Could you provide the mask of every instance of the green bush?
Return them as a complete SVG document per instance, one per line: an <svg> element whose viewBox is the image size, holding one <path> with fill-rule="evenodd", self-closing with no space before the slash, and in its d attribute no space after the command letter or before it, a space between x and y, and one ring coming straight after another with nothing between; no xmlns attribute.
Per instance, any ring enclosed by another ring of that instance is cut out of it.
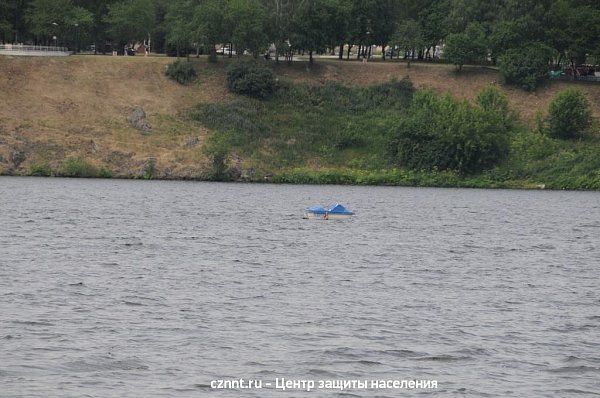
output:
<svg viewBox="0 0 600 398"><path fill-rule="evenodd" d="M495 85L489 85L478 94L476 98L476 103L485 111L497 118L504 126L504 128L508 130L514 127L516 116L512 111L509 106L508 100L505 94L503 94Z"/></svg>
<svg viewBox="0 0 600 398"><path fill-rule="evenodd" d="M576 138L582 136L591 123L592 114L590 104L586 97L581 91L574 89L568 89L559 93L554 100L550 103L548 120L548 131L549 135L555 138L568 139Z"/></svg>
<svg viewBox="0 0 600 398"><path fill-rule="evenodd" d="M77 157L79 158L70 158L66 159L59 171L57 175L64 177L75 177L86 178L105 177L104 172L88 162L85 159Z"/></svg>
<svg viewBox="0 0 600 398"><path fill-rule="evenodd" d="M252 60L241 60L230 64L227 68L227 83L228 87L231 92L261 99L266 99L272 96L276 89L276 81L272 70L256 61Z"/></svg>
<svg viewBox="0 0 600 398"><path fill-rule="evenodd" d="M212 134L203 147L203 151L211 160L211 174L207 179L214 181L227 181L231 179L227 164L227 160L229 156L229 145L225 137L217 134Z"/></svg>
<svg viewBox="0 0 600 398"><path fill-rule="evenodd" d="M485 170L495 165L507 155L509 147L508 127L494 110L487 110L479 106L473 106L465 100L461 102L447 95L440 99L431 91L423 91L415 94L412 105L407 115L401 120L392 136L391 149L394 160L401 166L419 170L437 170L456 171L460 173L473 173Z"/></svg>
<svg viewBox="0 0 600 398"><path fill-rule="evenodd" d="M53 173L51 168L48 164L44 163L42 164L33 164L30 169L29 174L30 176L47 177L52 176Z"/></svg>
<svg viewBox="0 0 600 398"><path fill-rule="evenodd" d="M157 172L156 167L156 159L152 158L151 158L149 159L148 159L143 168L141 178L147 180L151 180L155 178Z"/></svg>
<svg viewBox="0 0 600 398"><path fill-rule="evenodd" d="M177 60L168 66L165 73L170 78L176 81L181 84L187 84L191 82L195 79L197 75L192 63L185 61L181 60Z"/></svg>
<svg viewBox="0 0 600 398"><path fill-rule="evenodd" d="M499 68L502 81L505 84L516 85L528 91L533 91L543 82L547 80L549 76L549 61L552 56L552 49L545 45L540 43L531 43L522 47L508 50L499 57Z"/></svg>

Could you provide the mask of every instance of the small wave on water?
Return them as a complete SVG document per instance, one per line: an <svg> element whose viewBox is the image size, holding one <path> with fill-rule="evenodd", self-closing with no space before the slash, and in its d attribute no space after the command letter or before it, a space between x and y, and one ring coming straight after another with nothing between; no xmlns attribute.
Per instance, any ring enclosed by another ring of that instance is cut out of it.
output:
<svg viewBox="0 0 600 398"><path fill-rule="evenodd" d="M579 365L581 366L566 366L552 369L548 370L553 373L576 373L576 374L592 372L595 373L600 373L600 367L589 366L583 365Z"/></svg>
<svg viewBox="0 0 600 398"><path fill-rule="evenodd" d="M95 372L126 371L146 371L150 369L148 365L138 358L134 357L122 359L116 359L109 355L105 356L97 356L85 359L81 359L65 363L63 367L67 370L77 372Z"/></svg>
<svg viewBox="0 0 600 398"><path fill-rule="evenodd" d="M18 325L33 326L47 327L48 326L55 326L55 324L48 321L30 321L14 320L13 323Z"/></svg>

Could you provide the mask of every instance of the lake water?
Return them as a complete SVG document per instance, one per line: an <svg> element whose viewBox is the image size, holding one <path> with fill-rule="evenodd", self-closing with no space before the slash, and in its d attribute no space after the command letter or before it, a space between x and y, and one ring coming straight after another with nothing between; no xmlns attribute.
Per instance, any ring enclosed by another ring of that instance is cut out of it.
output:
<svg viewBox="0 0 600 398"><path fill-rule="evenodd" d="M224 184L219 183L16 178L0 178L0 397L277 397L320 396L561 397L598 396L600 392L600 192L573 192ZM438 389L287 392L272 388L257 390L216 390L209 387L212 380L245 378L272 382L279 378L327 380L437 380ZM301 219L304 207L339 200L358 213L351 221L310 221Z"/></svg>

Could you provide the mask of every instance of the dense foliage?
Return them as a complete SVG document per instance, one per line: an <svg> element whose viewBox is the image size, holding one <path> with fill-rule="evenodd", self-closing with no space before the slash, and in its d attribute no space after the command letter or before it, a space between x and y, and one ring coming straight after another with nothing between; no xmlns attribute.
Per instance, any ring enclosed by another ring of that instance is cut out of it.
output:
<svg viewBox="0 0 600 398"><path fill-rule="evenodd" d="M180 60L176 60L175 62L167 66L167 68L165 72L168 77L176 81L181 84L187 84L195 79L197 75L192 63Z"/></svg>
<svg viewBox="0 0 600 398"><path fill-rule="evenodd" d="M463 66L468 63L477 64L484 62L487 55L487 50L484 31L478 23L471 23L464 33L456 33L448 35L446 39L444 50L445 57L448 61L457 66L458 70L461 70Z"/></svg>
<svg viewBox="0 0 600 398"><path fill-rule="evenodd" d="M548 132L553 138L569 139L581 137L591 124L592 116L591 108L589 102L583 93L575 89L568 89L559 93L554 100L550 103L548 119Z"/></svg>
<svg viewBox="0 0 600 398"><path fill-rule="evenodd" d="M247 52L257 57L265 53L272 43L275 57L289 57L299 53L308 54L311 60L314 53L336 53L341 58L372 56L373 46L387 48L390 52L382 51L383 60L388 55L402 56L407 59L435 59L441 55L460 68L464 63L494 62L502 57L508 80L531 89L539 81L538 66L540 45L550 49L550 62L564 66L597 61L600 57L600 2L589 0L525 0L521 1L445 0L428 1L406 0L82 0L2 0L0 4L0 42L8 42L64 45L74 49L94 46L96 51L123 50L124 45L145 42L156 52L168 51L174 54L207 53L216 59L216 49L226 47L230 56ZM532 49L535 61L532 65L526 61Z"/></svg>
<svg viewBox="0 0 600 398"><path fill-rule="evenodd" d="M489 94L483 95L485 106L474 106L466 101L460 101L448 96L440 98L430 91L422 91L416 95L406 117L402 119L395 129L392 150L398 165L416 170L452 170L461 173L473 173L487 169L496 164L507 155L510 131L504 117L500 112L503 106L499 100L492 101L494 106L488 106Z"/></svg>
<svg viewBox="0 0 600 398"><path fill-rule="evenodd" d="M546 45L539 43L532 43L524 47L512 49L509 50L499 57L499 65L501 78L504 83L516 85L526 90L532 91L540 84L548 79L549 69L552 50Z"/></svg>
<svg viewBox="0 0 600 398"><path fill-rule="evenodd" d="M264 99L271 97L276 89L276 82L274 73L269 67L262 65L259 62L246 60L241 60L230 64L227 68L227 83L228 87L231 92L257 98Z"/></svg>

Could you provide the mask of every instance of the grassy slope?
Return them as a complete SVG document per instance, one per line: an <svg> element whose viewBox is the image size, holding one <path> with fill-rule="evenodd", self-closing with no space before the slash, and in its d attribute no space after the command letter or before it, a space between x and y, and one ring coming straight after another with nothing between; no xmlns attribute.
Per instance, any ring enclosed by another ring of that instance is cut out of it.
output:
<svg viewBox="0 0 600 398"><path fill-rule="evenodd" d="M200 150L208 131L203 125L184 118L181 113L199 103L217 103L234 98L225 91L222 63L210 66L204 59L196 60L199 76L198 83L187 87L180 86L164 77L164 67L173 60L157 57L100 57L84 56L64 58L0 58L0 173L28 174L35 165L46 164L57 171L67 157L83 157L96 166L109 168L115 176L130 177L140 176L149 158L156 158L157 176L167 178L204 178L211 166ZM596 152L580 154L587 150L584 144L551 143L553 152L523 156L530 146L537 148L541 145L524 138L517 142L519 149L513 160L487 176L479 176L471 180L458 180L453 176L434 176L390 170L385 178L368 171L346 170L347 166L360 167L360 153L345 151L333 159L316 156L310 161L297 164L303 168L283 175L282 180L339 182L350 181L445 185L500 185L531 186L544 183L554 187L566 186L553 180L557 177L575 179L582 173L587 175L597 172L597 165L590 161ZM481 88L498 80L497 72L483 68L468 68L458 76L450 65L413 64L409 70L405 65L391 62L362 64L354 62L321 61L309 71L305 63L276 66L276 73L286 80L318 85L333 81L352 86L367 86L409 76L416 86L472 99ZM547 109L547 105L556 92L571 84L558 81L534 93L526 93L518 89L504 88L512 106L527 124L532 124L536 111ZM143 135L128 124L126 118L134 105L143 106L154 129L150 135ZM592 103L595 117L600 117L600 86L580 85ZM27 158L16 167L9 158L15 150L23 151ZM279 114L280 122L290 124L295 122ZM317 176L312 171L317 168L327 168ZM342 112L332 115L338 122L343 116ZM509 179L514 182L502 184L497 182ZM272 110L280 112L286 108L282 106ZM276 162L266 166L278 169ZM293 143L294 137L288 137L288 143Z"/></svg>

